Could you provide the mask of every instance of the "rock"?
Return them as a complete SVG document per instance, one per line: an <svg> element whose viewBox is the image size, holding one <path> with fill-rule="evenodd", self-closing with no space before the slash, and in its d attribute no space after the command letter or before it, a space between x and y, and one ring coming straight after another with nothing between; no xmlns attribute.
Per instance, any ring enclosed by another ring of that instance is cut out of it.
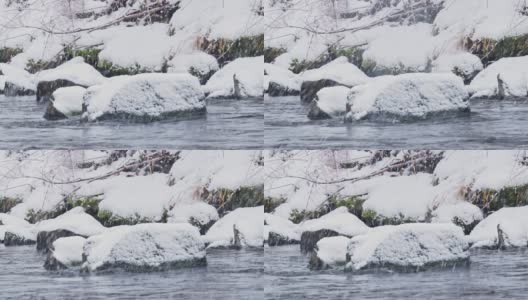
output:
<svg viewBox="0 0 528 300"><path fill-rule="evenodd" d="M304 231L301 235L300 244L300 248L302 253L308 253L314 251L318 242L323 238L339 236L340 234L334 230L324 229L314 231Z"/></svg>
<svg viewBox="0 0 528 300"><path fill-rule="evenodd" d="M37 89L37 101L47 101L56 90L60 88L74 86L80 86L85 88L87 87L104 83L107 79L103 76L93 67L85 62L82 57L76 57L56 68L43 71L37 77L38 82Z"/></svg>
<svg viewBox="0 0 528 300"><path fill-rule="evenodd" d="M327 214L326 214L319 218L306 221L300 224L302 232L309 231L317 231L323 229L327 229L335 231L340 235L352 237L357 235L366 233L369 229L369 227L353 214L349 213L347 207L339 207L334 210Z"/></svg>
<svg viewBox="0 0 528 300"><path fill-rule="evenodd" d="M83 97L86 90L85 88L78 86L72 86L70 87L60 88L55 91L51 97L50 101L48 104L47 109L45 113L44 118L48 120L58 120L81 114L82 110Z"/></svg>
<svg viewBox="0 0 528 300"><path fill-rule="evenodd" d="M465 234L469 234L478 223L484 218L481 210L475 205L465 201L457 201L459 202L442 204L438 207L431 213L432 217L431 222L434 223L452 223L462 228Z"/></svg>
<svg viewBox="0 0 528 300"><path fill-rule="evenodd" d="M313 120L322 119L327 119L335 117L343 116L346 112L347 97L350 90L348 87L340 86L334 86L336 87L325 88L321 89L317 94L315 98L310 105L310 109L308 113L308 118Z"/></svg>
<svg viewBox="0 0 528 300"><path fill-rule="evenodd" d="M53 242L51 251L48 254L44 266L48 270L56 270L65 269L76 266L80 266L82 262L83 247L86 240L85 238L78 236L72 236L70 237L65 237L57 239Z"/></svg>
<svg viewBox="0 0 528 300"><path fill-rule="evenodd" d="M220 218L217 211L213 206L201 201L196 201L198 202L185 204L176 205L168 212L168 216L167 223L188 223L198 228L201 234L205 234L210 227Z"/></svg>
<svg viewBox="0 0 528 300"><path fill-rule="evenodd" d="M16 228L11 228L6 231L4 237L4 242L3 240L5 246L15 246L28 245L32 245L36 243L36 238L35 233L32 228L24 227L14 227Z"/></svg>
<svg viewBox="0 0 528 300"><path fill-rule="evenodd" d="M246 247L259 248L263 247L263 219L264 215L263 206L256 207L239 208L227 214L219 220L209 229L203 239L209 244L207 248L239 248Z"/></svg>
<svg viewBox="0 0 528 300"><path fill-rule="evenodd" d="M507 248L524 247L528 246L528 219L525 217L528 212L528 206L524 206L522 207L516 207L502 208L488 216L477 225L471 232L469 236L473 248L479 248L500 249Z"/></svg>
<svg viewBox="0 0 528 300"><path fill-rule="evenodd" d="M449 113L469 112L469 96L460 78L451 74L427 74L417 73L392 76L383 76L372 79L369 83L352 88L348 96L346 121L356 121L365 119L386 120L407 120L424 119L435 115Z"/></svg>
<svg viewBox="0 0 528 300"><path fill-rule="evenodd" d="M52 244L57 240L61 238L71 237L78 236L85 238L87 236L82 236L74 232L68 230L62 229L50 231L42 231L38 232L36 241L37 245L37 250L42 252L47 253L53 249Z"/></svg>
<svg viewBox="0 0 528 300"><path fill-rule="evenodd" d="M527 97L528 93L528 72L526 71L528 67L528 56L522 56L520 57L512 57L502 58L488 66L478 74L470 83L469 88L472 94L472 98L476 99L480 98L487 99L491 98L495 99L514 98Z"/></svg>
<svg viewBox="0 0 528 300"><path fill-rule="evenodd" d="M333 237L327 237L322 239L318 241L314 251L311 255L309 263L309 267L313 270L317 270L329 268L335 266L344 265L346 262L347 246L351 239L341 236L335 236Z"/></svg>
<svg viewBox="0 0 528 300"><path fill-rule="evenodd" d="M9 97L20 96L31 96L36 94L35 90L28 87L22 86L12 82L7 79L6 80L4 90L4 94Z"/></svg>
<svg viewBox="0 0 528 300"><path fill-rule="evenodd" d="M227 64L217 72L209 79L204 87L204 90L208 98L228 99L231 98L263 98L263 72L257 70L262 70L264 62L263 59L263 55L258 57L251 57L239 58Z"/></svg>
<svg viewBox="0 0 528 300"><path fill-rule="evenodd" d="M123 226L89 238L85 242L82 256L83 258L82 270L87 272L100 271L111 269L121 269L134 272L157 271L185 267L205 266L206 262L206 253L204 244L197 229L189 224L164 224L152 223L129 226Z"/></svg>
<svg viewBox="0 0 528 300"><path fill-rule="evenodd" d="M184 54L180 54L173 57L168 63L168 73L189 73L199 79L200 84L204 85L210 79L213 74L219 70L219 65L215 57L206 53L202 52L196 52L198 53Z"/></svg>
<svg viewBox="0 0 528 300"><path fill-rule="evenodd" d="M84 95L83 110L83 120L90 121L109 119L123 119L128 120L151 121L172 117L187 117L204 114L206 110L204 96L197 78L187 74L165 74L149 73L130 76L120 76L112 78L104 84L90 87Z"/></svg>
<svg viewBox="0 0 528 300"><path fill-rule="evenodd" d="M474 77L481 71L483 70L483 65L480 59L475 55L465 52L460 52L462 53L457 53L440 55L433 63L432 68L432 72L442 73L446 73L450 72L462 78L465 85L469 84Z"/></svg>
<svg viewBox="0 0 528 300"><path fill-rule="evenodd" d="M292 244L300 244L300 229L298 225L286 219L267 213L265 213L264 218L265 225L264 226L264 238L267 242L269 246L278 246Z"/></svg>
<svg viewBox="0 0 528 300"><path fill-rule="evenodd" d="M36 91L36 85L35 80L33 75L24 70L8 64L0 63L0 75L3 75L3 83L4 81L3 91L5 95L10 97L17 96L22 96L35 95Z"/></svg>
<svg viewBox="0 0 528 300"><path fill-rule="evenodd" d="M469 261L469 245L461 229L453 224L437 224L415 223L392 226L382 226L372 229L369 233L352 238L347 248L347 261L346 270L355 271L373 268L373 269L384 268L399 271L419 271L429 267L467 265Z"/></svg>
<svg viewBox="0 0 528 300"><path fill-rule="evenodd" d="M296 96L300 94L300 83L299 76L287 69L276 66L275 65L266 63L264 66L264 88L270 97L291 96Z"/></svg>
<svg viewBox="0 0 528 300"><path fill-rule="evenodd" d="M352 87L357 85L366 83L369 79L361 70L354 65L348 62L347 57L339 57L333 61L317 69L308 70L300 76L302 81L300 93L302 102L307 103L311 103L319 91L324 88L340 85L341 86Z"/></svg>

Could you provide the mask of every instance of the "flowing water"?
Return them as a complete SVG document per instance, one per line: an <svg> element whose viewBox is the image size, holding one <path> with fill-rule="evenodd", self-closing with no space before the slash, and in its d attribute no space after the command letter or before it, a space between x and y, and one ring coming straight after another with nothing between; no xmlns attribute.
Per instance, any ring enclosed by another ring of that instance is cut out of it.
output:
<svg viewBox="0 0 528 300"><path fill-rule="evenodd" d="M391 299L482 299L525 299L528 292L528 267L527 252L523 250L495 251L489 250L471 251L471 262L469 266L463 267L430 270L421 272L401 273L382 271L369 271L356 274L345 273L342 267L323 271L311 271L307 268L309 257L301 254L298 245L271 247L265 248L265 268L264 275L265 295L266 299Z"/></svg>
<svg viewBox="0 0 528 300"><path fill-rule="evenodd" d="M302 104L298 97L266 97L264 106L265 112L265 148L307 149L336 148L363 149L501 149L524 148L528 147L528 136L525 131L528 126L528 100L511 101L489 100L479 100L471 101L471 113L463 116L452 116L437 117L426 120L411 122L385 122L363 121L352 123L344 123L342 118L313 121L307 118L308 107Z"/></svg>
<svg viewBox="0 0 528 300"><path fill-rule="evenodd" d="M263 251L212 250L207 252L207 259L208 263L206 267L190 268L164 272L140 273L130 273L120 272L108 274L82 275L77 271L48 271L43 268L45 257L37 253L34 246L6 247L0 246L0 299L97 299L196 299L264 299L264 287L262 279L263 269Z"/></svg>
<svg viewBox="0 0 528 300"><path fill-rule="evenodd" d="M262 100L212 100L207 103L207 112L206 116L185 120L167 120L149 123L139 123L115 121L105 121L93 123L80 123L79 118L57 121L48 121L43 118L47 103L43 104L37 104L34 96L9 98L0 94L0 149L55 149L59 148L80 149L127 149L134 148L153 149L248 149L261 148L263 141L263 130L264 116Z"/></svg>

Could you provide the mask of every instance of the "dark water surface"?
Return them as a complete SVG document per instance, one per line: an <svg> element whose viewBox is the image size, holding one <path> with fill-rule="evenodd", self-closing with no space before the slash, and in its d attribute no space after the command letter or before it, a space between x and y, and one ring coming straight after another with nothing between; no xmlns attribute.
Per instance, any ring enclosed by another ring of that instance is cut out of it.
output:
<svg viewBox="0 0 528 300"><path fill-rule="evenodd" d="M472 112L463 116L453 116L437 117L426 120L402 123L396 122L385 122L363 121L345 124L341 118L326 120L312 121L307 118L307 106L301 104L299 97L265 97L265 148L310 149L333 148L366 149L503 149L524 148L528 147L528 135L525 130L528 126L528 100L509 101L493 100L471 100L471 107Z"/></svg>
<svg viewBox="0 0 528 300"><path fill-rule="evenodd" d="M207 254L208 267L182 269L165 272L139 273L128 273L122 272L110 274L82 275L77 271L59 272L46 271L43 267L45 257L37 253L34 246L6 247L0 244L0 299L181 299L264 299L264 284L262 280L264 251L211 250Z"/></svg>
<svg viewBox="0 0 528 300"><path fill-rule="evenodd" d="M48 121L43 118L47 103L39 105L35 100L35 96L10 98L0 95L0 149L55 149L59 148L80 149L139 149L251 149L262 148L264 119L263 100L214 100L208 101L206 116L185 120L166 120L158 122L146 123L121 122L117 121L104 121L93 123L80 123L78 116L68 120L54 121Z"/></svg>
<svg viewBox="0 0 528 300"><path fill-rule="evenodd" d="M345 273L342 268L322 271L311 271L307 268L309 257L301 254L298 245L270 247L265 248L265 266L264 279L266 299L444 299L448 300L461 299L526 299L528 294L528 252L521 250L498 251L486 250L471 251L471 266L410 273L392 273L380 271L372 271L359 274Z"/></svg>

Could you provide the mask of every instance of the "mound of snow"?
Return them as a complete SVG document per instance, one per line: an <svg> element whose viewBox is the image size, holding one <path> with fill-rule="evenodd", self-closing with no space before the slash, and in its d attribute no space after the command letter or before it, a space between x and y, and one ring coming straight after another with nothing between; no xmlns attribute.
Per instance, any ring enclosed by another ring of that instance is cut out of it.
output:
<svg viewBox="0 0 528 300"><path fill-rule="evenodd" d="M202 52L196 52L198 53L186 54L179 54L173 57L168 63L168 73L190 73L200 79L201 83L206 83L202 81L202 80L207 78L219 69L219 65L215 57L206 53Z"/></svg>
<svg viewBox="0 0 528 300"><path fill-rule="evenodd" d="M43 71L37 75L37 80L40 82L63 80L67 80L82 86L87 87L104 83L108 79L103 76L93 67L85 62L82 57L76 57L62 64L56 68Z"/></svg>
<svg viewBox="0 0 528 300"><path fill-rule="evenodd" d="M472 98L489 98L496 97L500 98L509 97L524 97L528 96L528 56L524 56L520 57L512 57L502 58L488 66L475 77L471 82L470 89L473 93Z"/></svg>
<svg viewBox="0 0 528 300"><path fill-rule="evenodd" d="M343 86L336 86L321 89L317 94L316 98L312 102L307 116L311 119L324 119L328 118L337 117L345 114L346 112L347 97L350 90L350 88Z"/></svg>
<svg viewBox="0 0 528 300"><path fill-rule="evenodd" d="M37 232L33 226L23 226L8 225L4 226L0 226L0 240L3 240L4 245L8 246L31 245L36 243L37 239Z"/></svg>
<svg viewBox="0 0 528 300"><path fill-rule="evenodd" d="M176 267L192 266L205 264L205 246L197 229L188 224L157 224L153 223L119 227L99 235L88 238L84 244L83 255L83 269L89 271L96 271L114 268L122 268L126 270L140 271L153 270L161 270Z"/></svg>
<svg viewBox="0 0 528 300"><path fill-rule="evenodd" d="M492 248L501 247L524 247L528 246L528 218L526 217L528 214L528 206L516 207L503 208L495 212L487 217L474 228L469 237L470 241L474 243L472 247L487 247Z"/></svg>
<svg viewBox="0 0 528 300"><path fill-rule="evenodd" d="M263 231L264 215L263 206L258 207L238 208L224 216L213 225L208 231L204 237L204 240L209 244L208 248L221 247L263 247ZM239 235L235 233L239 231Z"/></svg>
<svg viewBox="0 0 528 300"><path fill-rule="evenodd" d="M352 88L348 96L346 120L353 121L370 118L393 118L408 119L425 118L430 115L440 113L450 112L469 111L468 94L461 79L453 74L406 74L395 76L384 76L373 79L369 83Z"/></svg>
<svg viewBox="0 0 528 300"><path fill-rule="evenodd" d="M3 213L0 213L0 225L5 225L24 226L28 226L31 224L30 223L23 219L18 217Z"/></svg>
<svg viewBox="0 0 528 300"><path fill-rule="evenodd" d="M168 213L168 223L189 223L200 228L205 227L210 224L218 220L219 216L217 210L213 206L201 201L197 201L193 203L187 203L175 205Z"/></svg>
<svg viewBox="0 0 528 300"><path fill-rule="evenodd" d="M258 57L251 57L239 58L227 64L217 72L209 79L204 87L204 89L209 98L263 98L263 71L264 59L263 55Z"/></svg>
<svg viewBox="0 0 528 300"><path fill-rule="evenodd" d="M0 87L4 92L8 96L29 95L36 93L37 83L33 75L21 68L16 67L5 63L0 63L0 75L4 75L2 81L5 83Z"/></svg>
<svg viewBox="0 0 528 300"><path fill-rule="evenodd" d="M195 77L187 74L153 74L142 74L131 76L121 76L112 78L104 84L90 87L84 96L84 105L83 118L90 121L108 118L135 118L145 120L153 120L171 116L178 116L205 112L204 96L198 81Z"/></svg>
<svg viewBox="0 0 528 300"><path fill-rule="evenodd" d="M342 235L348 236L350 237L363 234L369 231L369 227L353 214L349 213L346 207L340 207L327 214L317 219L309 220L301 223L301 232L311 231L312 232L325 229L334 231Z"/></svg>
<svg viewBox="0 0 528 300"><path fill-rule="evenodd" d="M433 63L432 72L443 73L448 73L450 72L464 79L464 83L467 84L481 71L483 70L483 65L479 57L470 53L464 52L459 53L440 55Z"/></svg>
<svg viewBox="0 0 528 300"><path fill-rule="evenodd" d="M466 234L469 234L471 230L474 226L484 218L482 212L479 207L468 202L464 201L457 201L459 202L442 204L436 209L432 213L432 218L431 222L436 223L453 223L456 225L461 226Z"/></svg>
<svg viewBox="0 0 528 300"><path fill-rule="evenodd" d="M60 119L82 114L83 97L87 89L79 86L71 86L57 89L52 95L51 99L46 112L44 116L47 119Z"/></svg>
<svg viewBox="0 0 528 300"><path fill-rule="evenodd" d="M317 242L316 249L313 257L310 263L311 268L320 269L329 266L346 264L347 247L351 239L341 236L336 236L334 237L327 237L322 239Z"/></svg>
<svg viewBox="0 0 528 300"><path fill-rule="evenodd" d="M469 259L468 244L462 231L459 227L449 224L406 224L395 226L384 226L376 227L367 234L352 238L347 249L347 253L350 258L345 269L354 271L369 268L376 268L385 267L399 269L411 268L416 269L434 265L455 264Z"/></svg>
<svg viewBox="0 0 528 300"><path fill-rule="evenodd" d="M352 87L367 82L369 78L357 67L349 62L346 57L340 57L317 69L308 70L301 75L301 82L310 82L322 80L331 80L336 82L341 85Z"/></svg>
<svg viewBox="0 0 528 300"><path fill-rule="evenodd" d="M300 90L300 77L289 70L272 64L264 63L264 90L267 91L268 95L274 97L279 96L298 95Z"/></svg>
<svg viewBox="0 0 528 300"><path fill-rule="evenodd" d="M300 241L300 237L299 226L288 220L265 212L264 217L265 226L264 224L264 238L270 246L278 246L280 245L297 243Z"/></svg>
<svg viewBox="0 0 528 300"><path fill-rule="evenodd" d="M53 250L49 253L46 261L44 265L46 269L53 269L66 268L79 265L81 264L83 260L82 256L83 252L83 249L86 239L82 237L78 236L68 237L60 238L53 242Z"/></svg>
<svg viewBox="0 0 528 300"><path fill-rule="evenodd" d="M90 215L84 212L83 207L76 207L53 219L45 220L37 223L36 227L39 232L44 231L67 230L83 236L91 236L99 234L105 231L107 229Z"/></svg>

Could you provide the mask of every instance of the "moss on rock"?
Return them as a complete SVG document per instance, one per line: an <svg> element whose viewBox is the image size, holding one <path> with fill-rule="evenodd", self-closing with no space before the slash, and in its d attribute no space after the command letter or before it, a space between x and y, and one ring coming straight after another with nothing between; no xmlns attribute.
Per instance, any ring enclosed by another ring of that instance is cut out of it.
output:
<svg viewBox="0 0 528 300"><path fill-rule="evenodd" d="M197 42L197 48L215 57L220 65L222 66L229 62L241 57L255 57L264 55L264 34L253 36L241 37L235 40L225 39L216 39L210 40L204 37L199 38Z"/></svg>
<svg viewBox="0 0 528 300"><path fill-rule="evenodd" d="M15 56L23 52L24 51L20 48L3 47L5 48L0 48L0 63L7 63Z"/></svg>
<svg viewBox="0 0 528 300"><path fill-rule="evenodd" d="M103 225L106 227L110 227L122 225L134 225L144 223L152 223L156 221L149 218L143 217L136 213L134 216L129 216L125 217L117 215L107 210L99 209L96 219Z"/></svg>
<svg viewBox="0 0 528 300"><path fill-rule="evenodd" d="M84 208L85 212L90 215L97 219L97 218L99 211L99 204L102 200L97 194L96 196L92 196L75 198L68 198L65 200L65 204L66 210L69 210L75 207L76 207L80 206Z"/></svg>
<svg viewBox="0 0 528 300"><path fill-rule="evenodd" d="M470 52L480 58L484 65L486 65L505 57L515 57L528 55L528 34L516 36L506 37L500 40L497 40L486 38L475 40L469 38L465 38L464 43L464 47Z"/></svg>
<svg viewBox="0 0 528 300"><path fill-rule="evenodd" d="M267 213L271 213L280 205L286 202L286 199L284 198L264 197L264 211Z"/></svg>
<svg viewBox="0 0 528 300"><path fill-rule="evenodd" d="M18 198L4 197L0 197L0 213L8 213L12 208L21 203L22 203L22 200Z"/></svg>
<svg viewBox="0 0 528 300"><path fill-rule="evenodd" d="M264 205L264 188L263 184L258 186L245 186L241 187L236 190L226 189L228 188L222 188L212 191L204 190L201 195L202 200L215 207L220 215L221 215L241 207L254 207Z"/></svg>
<svg viewBox="0 0 528 300"><path fill-rule="evenodd" d="M311 60L303 60L293 59L290 65L289 69L293 72L297 74L307 70L319 68L328 63L334 60L339 57L343 56L347 57L348 61L353 64L359 67L362 66L363 61L362 57L364 49L360 47L344 47L332 46L327 49L327 51L319 56L315 59Z"/></svg>
<svg viewBox="0 0 528 300"><path fill-rule="evenodd" d="M77 56L83 57L84 61L88 64L89 64L95 68L97 68L99 60L98 55L103 50L95 47L90 47L75 49L71 47L65 47L64 50L64 54L65 60L70 60Z"/></svg>
<svg viewBox="0 0 528 300"><path fill-rule="evenodd" d="M287 52L286 49L282 48L266 47L265 46L264 53L264 61L267 63L271 63L279 56Z"/></svg>
<svg viewBox="0 0 528 300"><path fill-rule="evenodd" d="M99 60L95 68L103 75L107 77L119 76L122 75L134 75L142 73L147 73L152 71L137 64L133 66L127 67L118 66L107 60Z"/></svg>
<svg viewBox="0 0 528 300"><path fill-rule="evenodd" d="M371 227L386 225L398 225L406 223L415 223L420 221L412 218L406 217L402 214L397 215L399 216L388 217L378 214L375 210L367 209L362 211L361 218L364 223Z"/></svg>
<svg viewBox="0 0 528 300"><path fill-rule="evenodd" d="M528 184L524 185L504 187L500 190L490 189L483 189L474 191L468 190L465 195L465 200L479 207L486 214L500 209L504 207L515 207L528 205Z"/></svg>

